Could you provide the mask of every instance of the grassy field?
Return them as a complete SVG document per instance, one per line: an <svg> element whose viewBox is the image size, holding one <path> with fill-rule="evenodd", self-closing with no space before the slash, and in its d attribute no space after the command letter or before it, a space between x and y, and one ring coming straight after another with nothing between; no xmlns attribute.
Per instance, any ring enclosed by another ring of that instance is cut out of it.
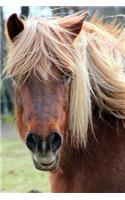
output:
<svg viewBox="0 0 125 200"><path fill-rule="evenodd" d="M38 190L42 192L50 192L49 179L49 174L46 172L41 172L35 169L29 152L21 141L17 139L12 139L8 138L10 139L2 139L1 152L0 159L1 157L1 181L1 189L0 187L1 192L28 192L31 190Z"/></svg>

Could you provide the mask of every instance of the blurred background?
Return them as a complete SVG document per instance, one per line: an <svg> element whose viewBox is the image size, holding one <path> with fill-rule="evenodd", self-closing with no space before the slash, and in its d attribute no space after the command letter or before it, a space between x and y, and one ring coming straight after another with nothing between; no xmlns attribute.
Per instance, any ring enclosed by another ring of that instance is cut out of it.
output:
<svg viewBox="0 0 125 200"><path fill-rule="evenodd" d="M10 80L5 80L0 79L0 89L1 125L1 149L0 156L1 160L0 167L0 192L32 192L35 190L42 192L50 192L48 173L44 172L40 172L35 169L32 162L30 155L26 148L19 138L18 132L14 120L14 114L13 97L14 99L12 81ZM52 16L64 16L82 10L86 10L89 12L89 16L87 20L89 20L95 11L99 12L98 13L98 18L103 17L105 21L111 21L112 17L111 16L118 15L116 19L118 23L124 23L125 18L123 18L122 14L125 14L125 7L80 7L82 6L76 7L55 7L51 6L47 7L29 6L31 7L25 6L20 7L14 6L16 7L0 7L0 33L1 43L0 52L1 58L0 67L1 73L5 65L5 63L7 52L7 43L5 35L5 25L8 18L12 13L16 13L22 18L30 16L40 16L46 18Z"/></svg>

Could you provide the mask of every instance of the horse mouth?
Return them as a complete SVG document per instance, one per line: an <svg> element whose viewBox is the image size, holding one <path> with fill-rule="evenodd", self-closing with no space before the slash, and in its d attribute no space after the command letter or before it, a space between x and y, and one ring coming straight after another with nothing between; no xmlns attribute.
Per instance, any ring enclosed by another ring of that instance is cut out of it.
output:
<svg viewBox="0 0 125 200"><path fill-rule="evenodd" d="M59 164L59 156L57 156L55 160L48 164L43 164L42 162L42 164L37 162L33 159L34 164L36 168L37 169L41 171L51 171L51 172L56 170L58 168Z"/></svg>

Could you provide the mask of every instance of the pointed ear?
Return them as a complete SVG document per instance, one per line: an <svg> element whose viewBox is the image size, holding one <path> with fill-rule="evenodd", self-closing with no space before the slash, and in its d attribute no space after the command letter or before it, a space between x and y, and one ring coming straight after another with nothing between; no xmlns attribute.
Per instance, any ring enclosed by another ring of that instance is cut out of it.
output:
<svg viewBox="0 0 125 200"><path fill-rule="evenodd" d="M75 39L80 32L82 28L84 20L85 20L86 16L88 16L88 12L87 12L83 13L84 14L78 16L78 15L71 16L65 17L64 16L64 20L60 21L60 25L64 28L71 32L71 35L72 39Z"/></svg>
<svg viewBox="0 0 125 200"><path fill-rule="evenodd" d="M16 13L15 13L13 14L12 14L9 18L7 22L7 30L9 37L11 40L12 42L14 38L24 29L24 25L22 21L18 18Z"/></svg>

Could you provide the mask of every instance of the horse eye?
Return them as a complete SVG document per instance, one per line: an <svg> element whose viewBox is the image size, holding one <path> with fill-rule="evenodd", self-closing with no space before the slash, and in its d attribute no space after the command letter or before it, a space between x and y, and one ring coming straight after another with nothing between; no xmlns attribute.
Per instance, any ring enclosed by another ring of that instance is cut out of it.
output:
<svg viewBox="0 0 125 200"><path fill-rule="evenodd" d="M71 81L71 75L65 74L63 74L63 83L65 84L69 84Z"/></svg>
<svg viewBox="0 0 125 200"><path fill-rule="evenodd" d="M16 82L16 78L14 77L13 76L12 80L15 85Z"/></svg>
<svg viewBox="0 0 125 200"><path fill-rule="evenodd" d="M14 77L12 77L12 80L15 81L17 79Z"/></svg>

